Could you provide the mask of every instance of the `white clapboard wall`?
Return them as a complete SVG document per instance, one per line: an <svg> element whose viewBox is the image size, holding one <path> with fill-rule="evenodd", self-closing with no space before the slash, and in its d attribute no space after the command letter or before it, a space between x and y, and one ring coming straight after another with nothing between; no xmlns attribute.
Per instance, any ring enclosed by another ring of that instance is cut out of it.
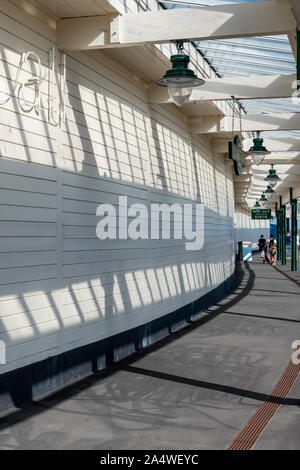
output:
<svg viewBox="0 0 300 470"><path fill-rule="evenodd" d="M48 123L47 79L42 86L42 111L38 116L34 111L27 113L21 110L15 97L0 108L0 340L5 342L7 349L7 365L0 365L0 374L59 353L93 342L158 318L204 295L219 285L232 274L234 267L234 246L233 223L234 198L231 166L220 157L212 154L209 139L191 137L182 114L175 106L148 105L143 84L135 83L129 72L100 52L86 53L80 52L67 55L66 125L60 128ZM101 203L117 204L119 195L128 196L128 203L145 203L200 203L205 205L205 247L199 251L187 251L183 240L113 240L101 241L96 238L96 208ZM0 97L11 92L21 54L30 50L36 52L46 67L50 47L56 44L55 31L6 0L0 2ZM28 65L21 76L27 78L33 73Z"/></svg>

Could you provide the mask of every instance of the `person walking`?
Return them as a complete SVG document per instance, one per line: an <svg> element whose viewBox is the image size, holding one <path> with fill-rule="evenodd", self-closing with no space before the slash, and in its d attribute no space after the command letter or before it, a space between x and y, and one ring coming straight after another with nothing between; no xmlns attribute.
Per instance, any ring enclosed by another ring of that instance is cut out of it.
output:
<svg viewBox="0 0 300 470"><path fill-rule="evenodd" d="M266 261L266 255L267 243L265 237L264 239L264 235L261 235L259 241L258 239L258 244L260 255L264 264Z"/></svg>
<svg viewBox="0 0 300 470"><path fill-rule="evenodd" d="M270 262L271 266L275 266L276 265L277 257L277 241L272 234L270 237L268 245L270 257Z"/></svg>

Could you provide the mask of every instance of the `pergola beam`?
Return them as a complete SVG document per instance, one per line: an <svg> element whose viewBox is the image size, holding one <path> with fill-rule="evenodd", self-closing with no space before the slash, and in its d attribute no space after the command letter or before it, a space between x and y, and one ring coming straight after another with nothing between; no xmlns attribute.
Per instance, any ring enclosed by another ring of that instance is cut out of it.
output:
<svg viewBox="0 0 300 470"><path fill-rule="evenodd" d="M181 9L163 10L135 13L131 13L116 17L112 16L105 16L61 19L58 23L58 48L64 50L85 50L110 47L139 45L151 43L163 43L181 39L186 40L198 40L232 38L285 34L295 29L295 19L287 1L270 0L265 2L222 5L189 9Z"/></svg>
<svg viewBox="0 0 300 470"><path fill-rule="evenodd" d="M283 152L300 152L300 139L295 139L289 138L291 139L264 139L264 145L272 152L280 153ZM213 149L214 153L222 153L220 154L228 153L228 145L229 139L215 139L212 141L213 145ZM253 144L253 139L245 139L243 142L243 149L249 149Z"/></svg>
<svg viewBox="0 0 300 470"><path fill-rule="evenodd" d="M207 100L211 101L228 100L233 96L238 99L262 99L285 98L291 97L297 86L296 81L296 74L284 75L249 77L230 77L214 79L207 79L204 85L193 89L190 101L202 101ZM153 85L149 92L149 102L154 103L172 103L168 91L165 87L161 87L157 85Z"/></svg>
<svg viewBox="0 0 300 470"><path fill-rule="evenodd" d="M244 132L259 131L275 131L298 130L300 129L300 113L282 113L278 114L268 114L246 115L242 116L241 120L242 130ZM228 116L223 117L219 116L213 117L193 117L189 119L190 131L195 134L210 133L224 133L232 131L232 117ZM240 122L239 118L234 118L234 127L236 130L240 130Z"/></svg>
<svg viewBox="0 0 300 470"><path fill-rule="evenodd" d="M268 166L272 164L277 165L284 166L288 166L292 167L286 172L293 171L294 165L300 165L300 152L291 152L293 153L285 152L272 152L271 154L265 157L263 162L259 167L259 169L265 171L265 166ZM246 157L246 163L248 163L248 161L252 162L252 159L250 155ZM280 168L279 171L281 171Z"/></svg>

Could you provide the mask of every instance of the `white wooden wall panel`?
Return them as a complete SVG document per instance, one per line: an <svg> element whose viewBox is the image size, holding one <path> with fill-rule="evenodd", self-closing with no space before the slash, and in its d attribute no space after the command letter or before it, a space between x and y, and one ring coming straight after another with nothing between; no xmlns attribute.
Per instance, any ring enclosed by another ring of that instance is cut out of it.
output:
<svg viewBox="0 0 300 470"><path fill-rule="evenodd" d="M187 124L179 109L174 106L147 104L146 88L122 67L101 53L80 53L67 56L66 124L62 130L48 123L48 81L44 82L42 89L42 111L39 116L33 112L25 114L14 99L0 109L0 340L6 341L8 363L0 368L2 373L134 327L169 313L209 292L232 274L234 265L233 234L233 188L231 167L212 153L209 140L205 136L193 137L189 134ZM205 207L205 250L186 252L184 240L110 240L102 242L96 238L95 230L98 219L95 214L99 203L118 204L119 195L128 196L128 203L203 203ZM2 0L0 8L0 91L9 92L21 54L30 50L36 52L46 67L48 49L55 44L55 32L8 1ZM32 72L28 66L21 77L28 78ZM131 0L128 8L133 11L137 4ZM73 9L82 8L82 1ZM59 1L55 8L59 12Z"/></svg>

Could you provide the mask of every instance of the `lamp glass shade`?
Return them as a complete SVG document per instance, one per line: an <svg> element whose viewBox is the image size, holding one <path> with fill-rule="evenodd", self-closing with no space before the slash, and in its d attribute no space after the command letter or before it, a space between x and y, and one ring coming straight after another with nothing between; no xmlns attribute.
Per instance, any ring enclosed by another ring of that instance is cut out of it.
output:
<svg viewBox="0 0 300 470"><path fill-rule="evenodd" d="M258 153L251 153L251 156L254 164L258 166L262 164L264 160L265 156L263 153L262 155Z"/></svg>
<svg viewBox="0 0 300 470"><path fill-rule="evenodd" d="M170 97L174 103L178 106L183 106L189 99L193 90L193 87L180 88L178 87L168 86L168 92Z"/></svg>

